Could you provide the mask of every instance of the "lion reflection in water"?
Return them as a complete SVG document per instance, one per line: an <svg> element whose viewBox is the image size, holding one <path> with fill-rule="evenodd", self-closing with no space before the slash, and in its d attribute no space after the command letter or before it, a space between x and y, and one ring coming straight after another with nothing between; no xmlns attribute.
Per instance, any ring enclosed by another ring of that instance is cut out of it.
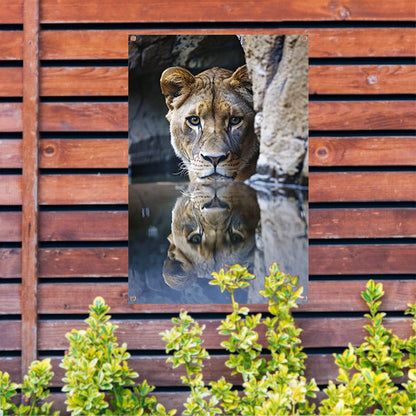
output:
<svg viewBox="0 0 416 416"><path fill-rule="evenodd" d="M198 278L210 278L212 273L227 265L240 264L251 270L254 261L255 239L255 231L259 222L260 214L255 191L242 183L234 182L229 183L211 182L210 183L190 184L186 192L177 200L172 213L171 233L168 237L170 244L167 257L163 266L163 276L167 284L174 289L180 290L192 284Z"/></svg>

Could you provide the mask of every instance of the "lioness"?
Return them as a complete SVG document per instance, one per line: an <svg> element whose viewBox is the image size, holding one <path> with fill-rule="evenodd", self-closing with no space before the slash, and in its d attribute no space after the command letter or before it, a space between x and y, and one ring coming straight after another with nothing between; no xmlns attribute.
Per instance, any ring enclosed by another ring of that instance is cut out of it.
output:
<svg viewBox="0 0 416 416"><path fill-rule="evenodd" d="M211 271L217 271L226 265L239 264L251 269L253 265L255 245L255 231L259 221L260 213L255 191L245 184L234 182L212 181L203 184L193 183L185 194L177 200L172 213L171 233L168 238L170 245L168 251L168 255L163 267L163 276L167 284L171 287L178 290L188 286L198 278L211 278Z"/></svg>
<svg viewBox="0 0 416 416"><path fill-rule="evenodd" d="M253 97L246 66L242 66L234 72L216 67L205 71L195 76L185 69L180 67L172 67L165 70L161 77L160 83L168 108L167 118L170 123L171 142L177 156L181 158L191 181L221 179L243 181L249 178L255 172L259 149L259 144L254 131L254 124Z"/></svg>

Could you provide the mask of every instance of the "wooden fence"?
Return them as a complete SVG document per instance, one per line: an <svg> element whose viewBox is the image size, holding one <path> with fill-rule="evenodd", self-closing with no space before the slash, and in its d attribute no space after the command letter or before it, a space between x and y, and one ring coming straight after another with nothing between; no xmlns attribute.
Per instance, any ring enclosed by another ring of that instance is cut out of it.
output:
<svg viewBox="0 0 416 416"><path fill-rule="evenodd" d="M0 368L18 382L33 358L51 356L55 371L53 395L60 408L64 408L64 395L60 393L63 371L57 366L67 346L64 334L72 328L82 328L88 306L98 294L111 306L120 342L127 342L132 355L131 366L157 388L157 395L169 408L179 406L185 396L178 374L166 364L159 332L171 326L169 318L179 311L181 305L129 305L127 286L127 151L127 34L182 33L232 33L309 34L310 51L310 242L309 253L310 275L309 302L295 313L297 324L303 328L303 344L309 354L307 375L323 385L337 376L331 352L362 341L365 306L359 295L370 277L383 282L386 293L383 304L387 325L403 337L411 333L409 318L402 316L407 304L416 299L416 169L415 104L416 82L414 61L416 36L412 23L415 13L413 0L397 0L393 3L368 0L313 1L228 0L162 1L68 0L12 0L0 2L0 335ZM224 359L215 330L229 306L195 305L188 309L207 326L204 346L217 352L204 369L207 379L215 379L225 372Z"/></svg>

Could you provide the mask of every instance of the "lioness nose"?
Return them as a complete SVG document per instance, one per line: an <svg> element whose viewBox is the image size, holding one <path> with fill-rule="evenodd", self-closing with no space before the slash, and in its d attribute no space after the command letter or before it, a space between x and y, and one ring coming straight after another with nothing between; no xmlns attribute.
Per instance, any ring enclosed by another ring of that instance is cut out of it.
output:
<svg viewBox="0 0 416 416"><path fill-rule="evenodd" d="M205 155L201 154L202 158L206 160L212 164L215 168L220 162L224 161L229 157L229 153L228 153L224 155L213 156L209 155Z"/></svg>

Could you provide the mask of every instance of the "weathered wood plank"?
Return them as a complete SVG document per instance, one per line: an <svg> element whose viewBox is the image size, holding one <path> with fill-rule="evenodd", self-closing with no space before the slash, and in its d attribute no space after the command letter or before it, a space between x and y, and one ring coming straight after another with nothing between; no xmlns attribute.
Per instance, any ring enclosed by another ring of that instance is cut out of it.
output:
<svg viewBox="0 0 416 416"><path fill-rule="evenodd" d="M416 108L414 101L335 101L331 102L327 101L312 101L309 105L309 130L376 130L381 129L385 130L406 129L412 130L415 128Z"/></svg>
<svg viewBox="0 0 416 416"><path fill-rule="evenodd" d="M311 65L309 69L309 94L407 94L416 93L416 67L412 65L330 65ZM41 71L40 95L45 96L120 96L128 94L128 67L44 67ZM0 69L0 87L3 83L6 89L1 93L5 96L19 95L19 71L11 68ZM9 79L15 79L16 85L9 85Z"/></svg>
<svg viewBox="0 0 416 416"><path fill-rule="evenodd" d="M114 175L107 174L103 175L43 175L40 180L39 198L41 204L48 205L77 204L100 204L104 203L117 204L122 204L127 203L128 183L128 179L127 175L118 174Z"/></svg>
<svg viewBox="0 0 416 416"><path fill-rule="evenodd" d="M22 68L0 67L0 97L21 97L23 93L23 73Z"/></svg>
<svg viewBox="0 0 416 416"><path fill-rule="evenodd" d="M0 30L0 60L23 60L23 31L5 30Z"/></svg>
<svg viewBox="0 0 416 416"><path fill-rule="evenodd" d="M377 274L414 274L416 270L415 257L415 246L411 244L365 244L361 245L313 245L309 247L309 275ZM126 277L128 273L128 248L99 248L65 249L41 249L39 256L39 277ZM0 249L0 278L20 277L21 271L20 260L21 250L14 249Z"/></svg>
<svg viewBox="0 0 416 416"><path fill-rule="evenodd" d="M350 341L354 345L359 345L364 341L364 337L367 333L363 326L367 324L368 320L364 318L295 318L295 324L304 330L300 335L304 348L339 347L346 347ZM115 333L120 344L126 342L130 350L164 350L165 344L161 338L160 333L172 327L171 321L155 319L130 321L113 319L113 323L119 326ZM80 320L49 320L39 322L39 350L64 350L68 348L68 341L64 335L74 328L81 329L87 326ZM222 320L212 319L197 320L202 325L206 326L203 337L204 347L208 349L221 349L220 343L225 337L219 337L216 329L220 324ZM401 318L385 318L383 322L388 329L392 329L394 333L403 338L407 338L412 335L411 318L405 317ZM265 340L265 328L262 324L259 328L259 342L263 344Z"/></svg>
<svg viewBox="0 0 416 416"><path fill-rule="evenodd" d="M413 65L333 65L330 66L322 65L315 66L313 65L309 67L309 94L316 94L407 94L416 93L416 67Z"/></svg>
<svg viewBox="0 0 416 416"><path fill-rule="evenodd" d="M113 96L123 96L128 94L128 71L127 67L47 67L42 69L41 76L40 92L41 96ZM0 74L0 84L1 82L1 72Z"/></svg>
<svg viewBox="0 0 416 416"><path fill-rule="evenodd" d="M391 238L416 237L416 209L406 208L389 209L315 209L309 210L309 238L313 239L318 238Z"/></svg>
<svg viewBox="0 0 416 416"><path fill-rule="evenodd" d="M411 137L324 137L311 137L309 140L309 166L416 166L416 138Z"/></svg>
<svg viewBox="0 0 416 416"><path fill-rule="evenodd" d="M0 333L8 335L0 337L0 351L16 351L21 350L21 321L17 320L0 320Z"/></svg>
<svg viewBox="0 0 416 416"><path fill-rule="evenodd" d="M416 238L416 210L409 208L394 208L362 209L314 209L309 211L309 239L370 238ZM128 241L128 211L48 211L40 213L40 223L39 240L44 241ZM0 212L0 241L10 242L21 241L21 212ZM81 224L81 227L74 227L73 224Z"/></svg>
<svg viewBox="0 0 416 416"><path fill-rule="evenodd" d="M18 168L22 168L22 150L21 146L22 142L20 139L11 139L1 140L0 138L0 169Z"/></svg>
<svg viewBox="0 0 416 416"><path fill-rule="evenodd" d="M22 151L22 273L22 347L22 374L26 374L26 370L37 357L37 300L38 266L38 194L39 172L38 154L39 136L39 122L38 118L39 106L39 12L40 0L24 1L23 13L24 33L23 67L23 128Z"/></svg>
<svg viewBox="0 0 416 416"><path fill-rule="evenodd" d="M414 274L416 271L415 252L416 250L415 245L408 244L392 245L388 244L384 245L379 245L353 245L315 246L313 245L309 247L309 274L315 275L370 274Z"/></svg>
<svg viewBox="0 0 416 416"><path fill-rule="evenodd" d="M310 175L309 192L309 201L314 202L345 201L416 201L416 172L407 172L334 172L330 173L316 172Z"/></svg>
<svg viewBox="0 0 416 416"><path fill-rule="evenodd" d="M296 29L260 29L256 30L250 29L210 29L180 30L184 34L229 34L242 33L277 34L309 34L309 56L313 58L320 57L414 57L414 46L416 39L416 30L412 28L376 28L306 29L301 27ZM65 59L128 59L128 54L127 42L132 30L86 30L82 31L64 30L48 30L41 33L40 41L41 45L41 58L46 60ZM173 30L136 30L134 34L174 34Z"/></svg>
<svg viewBox="0 0 416 416"><path fill-rule="evenodd" d="M21 314L21 284L6 284L8 283L0 285L0 304L1 306L0 311L0 315Z"/></svg>
<svg viewBox="0 0 416 416"><path fill-rule="evenodd" d="M128 304L128 283L68 283L58 284L46 283L39 286L39 312L43 314L50 314L63 313L74 314L85 313L90 305L98 294L104 298L106 302L111 308L111 313L177 313L183 308L191 312L232 312L232 305L182 305L176 304L154 305ZM299 304L299 311L304 312L363 312L368 310L361 296L361 292L365 290L366 281L335 281L309 281L309 299L308 304ZM385 294L382 300L382 311L403 311L407 309L407 304L416 302L416 280L383 280ZM267 311L267 305L247 305L251 311ZM68 293L77 293L77 296L68 296Z"/></svg>
<svg viewBox="0 0 416 416"><path fill-rule="evenodd" d="M42 139L40 143L40 168L127 168L128 164L128 139L81 139L77 140L65 139Z"/></svg>
<svg viewBox="0 0 416 416"><path fill-rule="evenodd" d="M250 21L267 22L321 20L352 20L377 21L412 20L414 16L414 4L409 0L397 0L393 8L388 4L380 4L370 0L346 0L341 4L334 4L326 0L314 0L313 4L300 1L281 0L277 2L272 2L265 0L245 0L241 1L229 0L225 8L221 2L215 0L203 1L186 1L176 2L173 8L169 2L161 1L150 4L129 0L123 1L123 7L118 7L118 3L113 0L89 0L80 13L79 4L76 0L62 0L58 4L52 0L44 0L41 4L41 23L76 22L80 23L139 22L200 22L213 21L222 22L237 21L246 22Z"/></svg>
<svg viewBox="0 0 416 416"><path fill-rule="evenodd" d="M414 166L416 158L416 138L412 137L309 137L310 152L309 161L310 166ZM42 139L40 143L40 159L39 163L41 168L128 168L128 139ZM15 139L0 140L0 168L22 168L21 153L21 140Z"/></svg>
<svg viewBox="0 0 416 416"><path fill-rule="evenodd" d="M21 175L4 175L0 183L0 205L22 205L22 186Z"/></svg>
<svg viewBox="0 0 416 416"><path fill-rule="evenodd" d="M366 201L416 201L416 190L414 186L416 173L410 172L332 172L328 173L316 172L310 174L309 198L311 202L343 202ZM43 175L40 179L39 190L40 194L39 198L40 204L46 205L101 204L126 204L128 197L128 180L127 175L118 174L92 175L75 175L71 174L65 175L54 175ZM17 175L6 175L0 183L0 205L21 205L21 177Z"/></svg>
<svg viewBox="0 0 416 416"><path fill-rule="evenodd" d="M9 0L5 2L0 2L0 24L4 24L23 23L23 0Z"/></svg>
<svg viewBox="0 0 416 416"><path fill-rule="evenodd" d="M17 242L21 241L22 237L22 223L21 225L22 217L21 212L4 212L0 212L0 242Z"/></svg>
<svg viewBox="0 0 416 416"><path fill-rule="evenodd" d="M22 120L22 103L0 103L0 124L2 132L21 132L23 127Z"/></svg>
<svg viewBox="0 0 416 416"><path fill-rule="evenodd" d="M180 377L185 374L183 367L173 369L171 364L166 362L168 355L157 356L133 356L128 360L128 364L131 369L139 373L139 382L146 379L149 384L160 387L181 386L182 384ZM321 385L327 384L329 379L335 381L338 375L338 368L335 364L333 354L310 354L305 361L306 370L304 375L308 379L315 378L316 382ZM215 381L225 376L226 380L236 385L242 385L242 380L241 376L237 375L232 376L230 370L225 366L226 356L218 356L212 355L209 360L204 361L203 373L205 382ZM20 363L20 357L0 357L0 368L9 373L11 379L15 382L20 382L20 375L14 370ZM51 361L52 369L55 374L51 381L52 387L62 387L63 384L62 379L65 374L65 370L59 367L63 357L58 357L52 356Z"/></svg>
<svg viewBox="0 0 416 416"><path fill-rule="evenodd" d="M414 122L416 114L414 101L311 101L309 107L309 130L354 130L381 129L385 130L398 129L414 129ZM128 118L127 103L114 103L42 103L40 110L40 126L42 131L128 131Z"/></svg>

